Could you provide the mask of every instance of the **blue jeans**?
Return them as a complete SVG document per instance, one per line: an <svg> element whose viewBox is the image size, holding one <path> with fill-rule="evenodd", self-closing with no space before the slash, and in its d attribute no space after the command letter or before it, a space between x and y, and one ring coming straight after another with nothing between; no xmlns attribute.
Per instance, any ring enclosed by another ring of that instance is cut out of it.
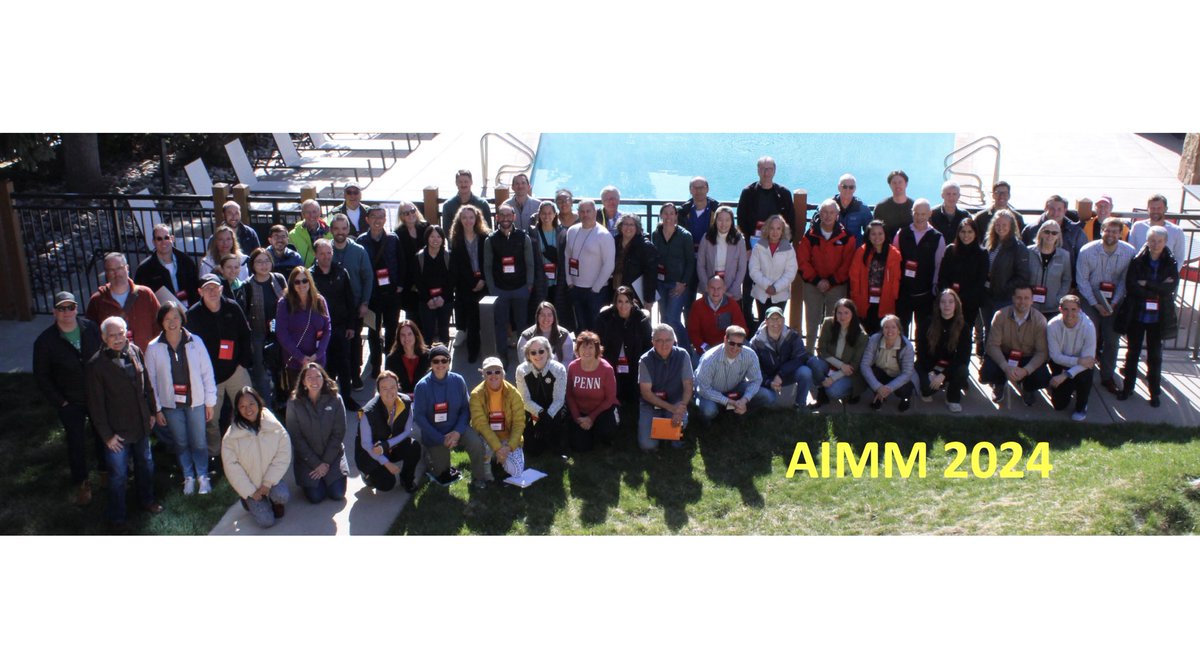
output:
<svg viewBox="0 0 1200 672"><path fill-rule="evenodd" d="M812 385L812 372L802 364L795 372L792 380L784 379L782 385L786 387L794 383L797 385L796 394L794 404L798 406L806 406L808 399L808 395ZM756 401L761 405L767 407L773 406L777 402L779 397L770 386L771 379L764 376L763 384L756 396Z"/></svg>
<svg viewBox="0 0 1200 672"><path fill-rule="evenodd" d="M347 487L347 478L343 476L332 484L327 484L324 479L318 480L314 486L303 488L306 498L313 504L319 503L323 501L327 498L332 500L339 501L345 498ZM335 465L331 469L339 468Z"/></svg>
<svg viewBox="0 0 1200 672"><path fill-rule="evenodd" d="M669 418L673 415L665 410L657 407L653 407L641 402L637 432L637 439L639 447L643 450L653 450L657 448L660 441L656 439L651 439L652 419L657 418ZM676 448L682 447L682 441L671 441L671 447ZM686 429L689 420L686 412L681 426Z"/></svg>
<svg viewBox="0 0 1200 672"><path fill-rule="evenodd" d="M514 333L519 334L527 326L526 321L530 294L530 290L527 286L511 290L497 289L495 293L496 299L494 306L494 322L497 354L507 361L508 343L508 325L513 325Z"/></svg>
<svg viewBox="0 0 1200 672"><path fill-rule="evenodd" d="M798 378L801 372L807 372L806 376L810 377L809 386L819 390L819 386L829 374L831 367L828 362L813 356L808 363L800 368L798 372ZM824 388L827 397L832 401L850 396L853 392L853 376L843 376L831 384L828 388Z"/></svg>
<svg viewBox="0 0 1200 672"><path fill-rule="evenodd" d="M597 317L600 310L603 306L603 292L594 292L590 287L575 286L570 288L569 295L576 322L577 332L586 330L594 331Z"/></svg>
<svg viewBox="0 0 1200 672"><path fill-rule="evenodd" d="M264 399L266 407L270 409L274 409L275 387L275 372L271 371L264 363L264 351L267 335L251 332L252 360L251 376L252 384Z"/></svg>
<svg viewBox="0 0 1200 672"><path fill-rule="evenodd" d="M272 527L276 521L272 505L274 503L285 504L289 501L290 493L286 483L280 482L271 488L267 496L257 501L250 499L244 500L249 511L257 523L264 528Z"/></svg>
<svg viewBox="0 0 1200 672"><path fill-rule="evenodd" d="M136 488L140 505L147 506L154 503L153 480L154 468L149 439L145 438L138 441L124 444L117 452L106 448L105 453L109 476L109 498L107 512L109 522L117 524L124 523L127 517L126 498L126 483L128 476L129 461L133 460Z"/></svg>
<svg viewBox="0 0 1200 672"><path fill-rule="evenodd" d="M677 345L691 354L692 350L689 337L682 320L683 312L688 305L690 296L686 291L678 297L671 296L671 292L674 288L675 283L661 283L657 290L661 320L672 327L675 331Z"/></svg>
<svg viewBox="0 0 1200 672"><path fill-rule="evenodd" d="M176 453L184 478L196 478L208 475L208 450L206 436L205 405L200 405L187 408L163 408L162 411L167 420L167 428L171 433L174 441Z"/></svg>
<svg viewBox="0 0 1200 672"><path fill-rule="evenodd" d="M707 422L712 420L725 408L724 404L719 405L711 400L697 397L697 404L703 421ZM748 405L748 409L752 409L757 408L763 405L763 400L761 396L756 393L750 401ZM740 398L750 383L743 381L733 388L730 392L737 392Z"/></svg>

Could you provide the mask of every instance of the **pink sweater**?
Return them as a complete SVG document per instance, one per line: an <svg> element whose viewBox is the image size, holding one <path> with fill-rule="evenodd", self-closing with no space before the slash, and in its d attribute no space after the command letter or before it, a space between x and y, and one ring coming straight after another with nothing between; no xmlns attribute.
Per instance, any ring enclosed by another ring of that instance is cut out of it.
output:
<svg viewBox="0 0 1200 672"><path fill-rule="evenodd" d="M591 372L584 371L580 359L576 359L567 366L567 386L566 399L571 418L575 419L586 416L594 421L600 413L617 404L615 374L611 365L604 359L600 359L598 368Z"/></svg>

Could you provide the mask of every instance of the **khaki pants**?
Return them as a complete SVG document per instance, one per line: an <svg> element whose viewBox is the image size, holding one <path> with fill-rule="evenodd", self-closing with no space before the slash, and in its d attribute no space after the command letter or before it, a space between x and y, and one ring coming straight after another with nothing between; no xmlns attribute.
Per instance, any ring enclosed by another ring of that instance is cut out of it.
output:
<svg viewBox="0 0 1200 672"><path fill-rule="evenodd" d="M803 286L803 298L805 318L805 331L803 335L805 344L809 353L815 354L817 345L818 330L824 318L833 314L834 304L839 300L846 297L848 292L848 284L835 285L831 286L828 292L822 293L817 289L817 285L805 282ZM799 325L788 325L797 329Z"/></svg>
<svg viewBox="0 0 1200 672"><path fill-rule="evenodd" d="M492 480L489 462L491 451L487 449L483 440L473 428L468 427L461 435L457 448L466 451L470 457L472 476L473 480ZM443 474L451 465L451 455L450 450L440 443L435 445L424 444L429 460L430 470L436 476Z"/></svg>
<svg viewBox="0 0 1200 672"><path fill-rule="evenodd" d="M217 398L212 420L206 424L206 437L209 455L213 457L220 455L221 442L220 427L220 417L225 397L229 398L231 405L237 392L244 386L252 386L252 382L249 374L244 367L239 365L227 380L217 385ZM237 414L236 406L231 410Z"/></svg>

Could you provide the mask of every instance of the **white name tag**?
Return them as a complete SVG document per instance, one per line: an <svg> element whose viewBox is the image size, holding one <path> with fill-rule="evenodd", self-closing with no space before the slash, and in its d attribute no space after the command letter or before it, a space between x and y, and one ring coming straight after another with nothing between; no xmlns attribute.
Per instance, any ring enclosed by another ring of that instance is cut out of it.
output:
<svg viewBox="0 0 1200 672"><path fill-rule="evenodd" d="M1159 303L1155 300L1147 300L1145 306L1146 306L1146 310L1150 312L1154 312L1158 311Z"/></svg>

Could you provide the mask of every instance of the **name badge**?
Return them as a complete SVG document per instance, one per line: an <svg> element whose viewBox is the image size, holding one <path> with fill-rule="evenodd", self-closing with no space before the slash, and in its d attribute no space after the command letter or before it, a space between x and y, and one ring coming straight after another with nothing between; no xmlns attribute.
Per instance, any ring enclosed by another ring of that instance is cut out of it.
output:
<svg viewBox="0 0 1200 672"><path fill-rule="evenodd" d="M544 263L543 266L544 273L546 278L550 280L555 280L557 267L555 263Z"/></svg>
<svg viewBox="0 0 1200 672"><path fill-rule="evenodd" d="M502 411L493 411L489 413L489 427L491 430L496 432L503 431L505 424L504 415Z"/></svg>
<svg viewBox="0 0 1200 672"><path fill-rule="evenodd" d="M1115 284L1110 282L1101 282L1099 286L1101 295L1106 299L1111 301L1114 295Z"/></svg>
<svg viewBox="0 0 1200 672"><path fill-rule="evenodd" d="M315 335L315 340L319 341L323 338L324 332L323 330L318 330Z"/></svg>
<svg viewBox="0 0 1200 672"><path fill-rule="evenodd" d="M654 394L659 398L665 401L667 398L667 393L664 391L655 391Z"/></svg>
<svg viewBox="0 0 1200 672"><path fill-rule="evenodd" d="M715 273L716 276L722 279L726 278L726 273L724 270L720 270Z"/></svg>
<svg viewBox="0 0 1200 672"><path fill-rule="evenodd" d="M905 262L905 268L904 273L905 277L915 278L917 274L918 264L916 260L909 260Z"/></svg>
<svg viewBox="0 0 1200 672"><path fill-rule="evenodd" d="M189 387L187 384L173 384L175 404L183 404L187 402L187 398Z"/></svg>
<svg viewBox="0 0 1200 672"><path fill-rule="evenodd" d="M436 423L442 423L448 421L448 402L434 403L434 412L433 421Z"/></svg>
<svg viewBox="0 0 1200 672"><path fill-rule="evenodd" d="M432 299L438 297L442 294L442 287L436 287L434 288L430 288L429 293Z"/></svg>
<svg viewBox="0 0 1200 672"><path fill-rule="evenodd" d="M1007 364L1011 367L1017 367L1023 354L1020 350L1010 350L1008 354Z"/></svg>
<svg viewBox="0 0 1200 672"><path fill-rule="evenodd" d="M755 228L756 236L761 237L761 233L764 227L765 222L761 220L756 222Z"/></svg>
<svg viewBox="0 0 1200 672"><path fill-rule="evenodd" d="M233 340L222 339L219 343L219 349L218 358L221 360L230 360L234 359L235 343Z"/></svg>
<svg viewBox="0 0 1200 672"><path fill-rule="evenodd" d="M629 365L628 360L626 356L619 356L618 360L617 373L621 374L625 374L629 373Z"/></svg>
<svg viewBox="0 0 1200 672"><path fill-rule="evenodd" d="M570 276L575 277L579 277L580 273L579 266L579 260L576 258L570 258L569 263L568 272Z"/></svg>
<svg viewBox="0 0 1200 672"><path fill-rule="evenodd" d="M1039 304L1043 304L1046 302L1047 292L1047 288L1043 286L1032 286L1033 298L1033 302Z"/></svg>
<svg viewBox="0 0 1200 672"><path fill-rule="evenodd" d="M666 268L664 264L657 264L657 278L660 282L665 281Z"/></svg>
<svg viewBox="0 0 1200 672"><path fill-rule="evenodd" d="M389 285L390 283L389 270L385 268L386 269L380 269L375 272L377 284L381 286Z"/></svg>
<svg viewBox="0 0 1200 672"><path fill-rule="evenodd" d="M480 271L475 271L473 274L473 278L477 281L483 278L483 273Z"/></svg>
<svg viewBox="0 0 1200 672"><path fill-rule="evenodd" d="M511 274L516 272L515 257L511 256L502 257L502 271L507 274Z"/></svg>
<svg viewBox="0 0 1200 672"><path fill-rule="evenodd" d="M934 371L938 373L942 373L950 364L949 360L943 360L938 360L935 365Z"/></svg>
<svg viewBox="0 0 1200 672"><path fill-rule="evenodd" d="M731 392L726 394L727 398L732 401L737 401L740 397L740 393L735 391L736 392Z"/></svg>
<svg viewBox="0 0 1200 672"><path fill-rule="evenodd" d="M952 283L950 287L952 289L957 293L961 293L960 284L958 283Z"/></svg>
<svg viewBox="0 0 1200 672"><path fill-rule="evenodd" d="M868 288L869 298L869 304L879 304L881 301L881 288L872 286Z"/></svg>
<svg viewBox="0 0 1200 672"><path fill-rule="evenodd" d="M176 298L180 299L182 301L186 301L187 291L182 290L175 293Z"/></svg>
<svg viewBox="0 0 1200 672"><path fill-rule="evenodd" d="M1159 308L1159 304L1158 300L1147 300L1145 304L1147 312L1157 312Z"/></svg>

